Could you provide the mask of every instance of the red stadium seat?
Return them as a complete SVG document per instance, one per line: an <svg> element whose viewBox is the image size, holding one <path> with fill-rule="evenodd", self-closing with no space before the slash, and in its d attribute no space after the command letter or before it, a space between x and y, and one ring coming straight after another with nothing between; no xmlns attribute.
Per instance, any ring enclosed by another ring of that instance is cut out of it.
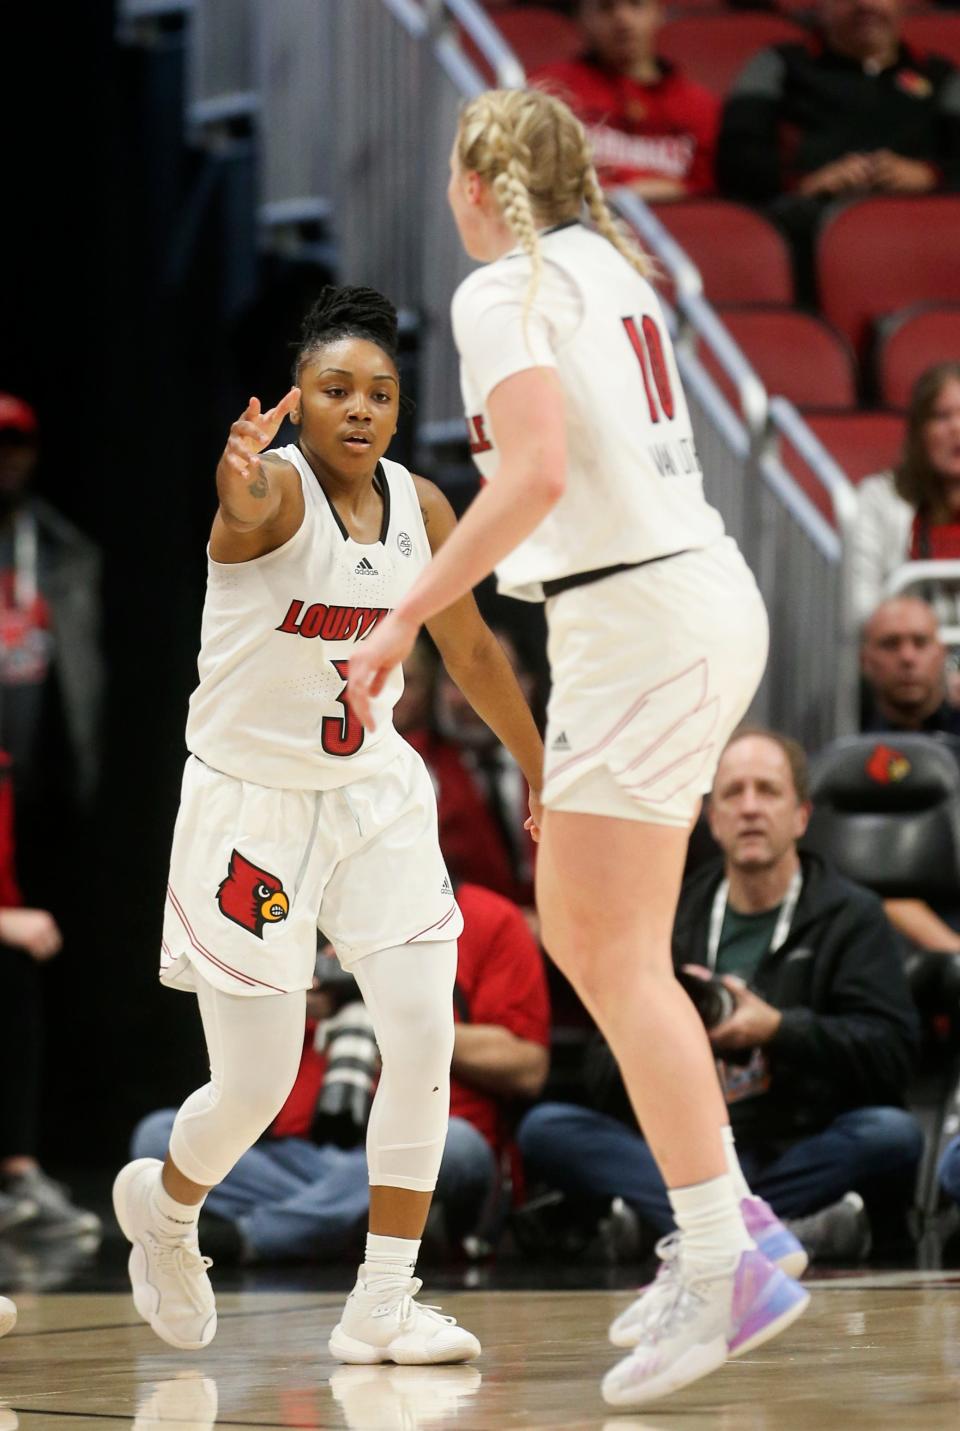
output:
<svg viewBox="0 0 960 1431"><path fill-rule="evenodd" d="M771 395L783 395L800 408L847 412L856 407L856 379L852 354L847 343L819 318L801 312L776 308L772 309L721 310L720 317ZM725 391L730 391L728 384L706 357L706 363Z"/></svg>
<svg viewBox="0 0 960 1431"><path fill-rule="evenodd" d="M533 6L491 9L490 16L528 73L544 65L571 59L582 53L584 46L582 32L573 20L545 6ZM465 46L473 59L490 79L489 70L470 43L465 40Z"/></svg>
<svg viewBox="0 0 960 1431"><path fill-rule="evenodd" d="M937 54L950 60L960 68L960 14L945 13L942 9L930 12L908 15L904 18L902 26L902 38L912 48L923 53Z"/></svg>
<svg viewBox="0 0 960 1431"><path fill-rule="evenodd" d="M883 329L877 363L880 397L885 406L901 410L907 410L913 385L922 372L935 364L947 361L960 362L960 305L916 309L894 317Z"/></svg>
<svg viewBox="0 0 960 1431"><path fill-rule="evenodd" d="M721 97L727 93L746 62L760 49L787 41L804 39L805 31L785 17L771 14L749 12L738 14L699 15L679 18L668 22L661 31L657 46L658 52L678 66L691 79L703 85Z"/></svg>
<svg viewBox="0 0 960 1431"><path fill-rule="evenodd" d="M901 417L888 413L862 412L818 414L807 412L803 417L851 481L856 484L865 477L889 468L898 460L903 443L904 423ZM833 521L832 506L828 497L800 457L788 444L784 443L781 451L782 459L801 487L828 520Z"/></svg>
<svg viewBox="0 0 960 1431"><path fill-rule="evenodd" d="M793 298L793 284L790 257L785 241L773 225L751 209L722 200L698 200L657 206L657 216L700 270L708 299L715 305L767 305L790 304Z"/></svg>
<svg viewBox="0 0 960 1431"><path fill-rule="evenodd" d="M883 316L918 303L960 303L960 196L943 194L920 197L876 197L847 205L826 222L819 236L817 258L820 305L825 317L847 336L860 355L871 337L872 325Z"/></svg>

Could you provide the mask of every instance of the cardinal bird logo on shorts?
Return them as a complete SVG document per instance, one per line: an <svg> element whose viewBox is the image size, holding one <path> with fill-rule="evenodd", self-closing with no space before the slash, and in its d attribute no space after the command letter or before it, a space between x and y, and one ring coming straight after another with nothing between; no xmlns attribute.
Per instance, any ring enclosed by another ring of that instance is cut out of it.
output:
<svg viewBox="0 0 960 1431"><path fill-rule="evenodd" d="M217 899L221 912L238 925L262 939L265 924L279 923L286 919L289 911L289 901L278 878L255 865L234 849L231 856L228 874L218 888Z"/></svg>
<svg viewBox="0 0 960 1431"><path fill-rule="evenodd" d="M902 753L885 744L878 744L875 748L866 764L866 774L875 782L881 784L897 783L907 777L911 769L911 763Z"/></svg>

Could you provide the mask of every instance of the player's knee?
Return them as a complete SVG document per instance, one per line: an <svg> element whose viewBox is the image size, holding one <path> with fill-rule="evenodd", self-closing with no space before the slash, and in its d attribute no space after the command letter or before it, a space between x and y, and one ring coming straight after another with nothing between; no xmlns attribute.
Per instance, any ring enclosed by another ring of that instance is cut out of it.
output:
<svg viewBox="0 0 960 1431"><path fill-rule="evenodd" d="M418 1040L413 1038L404 1046L394 1045L390 1054L382 1059L383 1076L389 1080L396 1073L402 1072L404 1083L413 1088L430 1093L449 1089L450 1069L452 1060L454 1035L452 1021L450 1027L436 1029L428 1036Z"/></svg>
<svg viewBox="0 0 960 1431"><path fill-rule="evenodd" d="M220 1091L218 1102L224 1114L247 1128L253 1141L271 1124L283 1106L293 1086L298 1071L300 1051L298 1047L295 1057L286 1057L264 1067L258 1066L256 1058L251 1058L251 1066L245 1076L235 1078Z"/></svg>
<svg viewBox="0 0 960 1431"><path fill-rule="evenodd" d="M455 1033L452 1006L441 1005L436 999L414 999L409 1000L404 1008L391 1010L390 1027L387 1031L378 1028L377 1033L384 1069L400 1061L410 1069L431 1069L447 1075L452 1059Z"/></svg>

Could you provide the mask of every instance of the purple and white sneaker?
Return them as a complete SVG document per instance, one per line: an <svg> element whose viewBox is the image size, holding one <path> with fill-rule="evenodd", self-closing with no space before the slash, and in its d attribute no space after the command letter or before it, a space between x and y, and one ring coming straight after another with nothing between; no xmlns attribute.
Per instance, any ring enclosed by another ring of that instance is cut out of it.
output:
<svg viewBox="0 0 960 1431"><path fill-rule="evenodd" d="M602 1382L602 1395L609 1405L633 1408L666 1396L719 1368L727 1359L755 1349L790 1326L809 1305L809 1293L754 1249L739 1253L728 1271L710 1272L685 1265L682 1253L675 1257L667 1295L658 1296L656 1313L647 1316L642 1335L632 1352L609 1370Z"/></svg>
<svg viewBox="0 0 960 1431"><path fill-rule="evenodd" d="M792 1278L799 1279L807 1269L809 1258L803 1245L790 1229L778 1218L768 1203L761 1198L752 1195L741 1199L740 1206L747 1231L765 1257Z"/></svg>
<svg viewBox="0 0 960 1431"><path fill-rule="evenodd" d="M664 1298L668 1297L681 1246L681 1233L674 1232L659 1240L654 1251L662 1261L654 1281L641 1288L633 1302L610 1323L608 1335L613 1345L626 1348L634 1347L642 1337L647 1320L656 1316ZM777 1266L790 1277L800 1278L808 1267L808 1256L803 1246L790 1230L779 1220L764 1199L751 1196L742 1199L740 1205L747 1231L767 1260Z"/></svg>

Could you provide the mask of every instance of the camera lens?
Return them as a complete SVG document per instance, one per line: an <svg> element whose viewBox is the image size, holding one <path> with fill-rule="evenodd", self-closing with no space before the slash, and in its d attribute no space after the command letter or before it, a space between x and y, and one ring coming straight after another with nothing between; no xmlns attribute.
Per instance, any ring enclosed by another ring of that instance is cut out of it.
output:
<svg viewBox="0 0 960 1431"><path fill-rule="evenodd" d="M347 1146L365 1128L373 1096L379 1065L379 1054L369 1014L361 1000L344 1006L326 1025L326 1042L327 1066L315 1113L314 1135Z"/></svg>

